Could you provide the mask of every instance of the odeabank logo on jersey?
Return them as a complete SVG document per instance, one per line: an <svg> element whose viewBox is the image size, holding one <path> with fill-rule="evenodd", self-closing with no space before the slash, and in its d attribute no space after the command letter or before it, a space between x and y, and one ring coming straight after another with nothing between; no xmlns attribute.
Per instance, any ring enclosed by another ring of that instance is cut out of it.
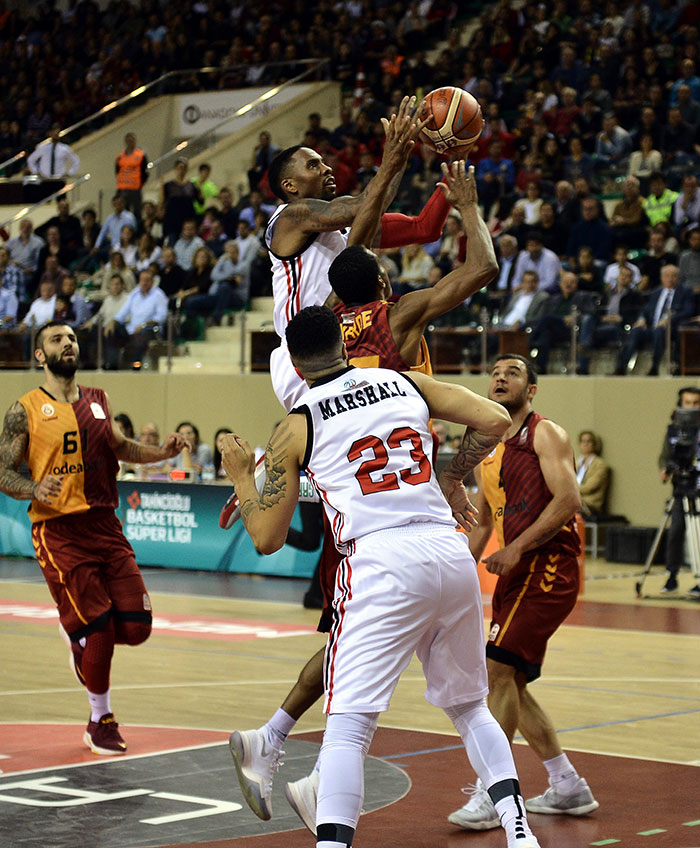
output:
<svg viewBox="0 0 700 848"><path fill-rule="evenodd" d="M100 470L105 464L104 458L100 456L97 460L83 463L70 464L66 461L60 466L54 466L51 472L54 476L72 474L78 474Z"/></svg>

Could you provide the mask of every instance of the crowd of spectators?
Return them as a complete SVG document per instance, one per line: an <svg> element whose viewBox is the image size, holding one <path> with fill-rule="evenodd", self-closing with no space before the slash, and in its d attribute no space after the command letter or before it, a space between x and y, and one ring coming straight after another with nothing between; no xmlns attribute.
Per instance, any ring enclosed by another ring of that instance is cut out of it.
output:
<svg viewBox="0 0 700 848"><path fill-rule="evenodd" d="M395 108L403 94L421 94L441 85L458 85L478 97L487 123L469 157L476 167L478 191L502 265L489 297L477 296L446 319L448 323L480 320L486 307L493 321L531 330L532 351L545 372L550 352L578 322L584 346L579 366L585 374L593 348L602 344L618 347L614 371L623 374L635 353L647 344L654 349L651 373L657 373L669 321L675 344L680 325L700 314L695 296L700 288L700 188L700 79L698 72L700 5L662 0L527 2L515 9L505 0L483 8L466 44L456 17L458 5L438 0L400 4L340 2L279 2L256 8L247 3L192 2L164 8L145 0L137 14L129 3L112 3L100 16L91 0L83 0L61 15L7 12L0 17L0 53L9 59L4 119L19 122L24 141L34 107L66 123L65 105L78 102L72 91L93 80L106 99L173 66L222 68L208 83L226 87L288 79L293 59L329 57L328 75L341 83L346 101L338 126L324 126L320 115L312 114L301 142L318 150L334 169L339 193L359 194L376 171L384 143L380 118ZM104 301L116 272L128 294L144 271L185 316L205 315L215 323L252 293L267 293L261 237L276 200L269 191L265 172L278 147L264 131L248 162L249 194L237 202L205 164L194 177L181 159L158 204L145 202L138 218L115 197L114 210L101 227L85 212L80 222L61 209L39 248L29 221L10 255L22 269L25 298L43 279L58 282L64 268L89 275ZM458 216L452 214L438 243L379 254L398 292L432 284L469 254ZM440 178L440 158L418 143L396 197L396 208L416 215ZM425 44L444 36L435 58L426 59ZM60 61L60 71L44 73L46 62Z"/></svg>

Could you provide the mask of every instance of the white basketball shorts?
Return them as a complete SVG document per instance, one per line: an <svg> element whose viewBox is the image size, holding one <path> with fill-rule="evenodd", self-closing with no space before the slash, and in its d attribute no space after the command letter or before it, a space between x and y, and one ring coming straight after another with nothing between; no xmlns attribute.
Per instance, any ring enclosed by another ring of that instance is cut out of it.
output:
<svg viewBox="0 0 700 848"><path fill-rule="evenodd" d="M477 701L488 695L482 606L476 567L465 534L449 526L436 524L414 524L373 533L352 542L350 554L343 559L338 570L334 603L334 618L326 650L324 672L326 713L371 713L387 710L399 678L415 652L421 661L427 684L425 698L439 708Z"/></svg>

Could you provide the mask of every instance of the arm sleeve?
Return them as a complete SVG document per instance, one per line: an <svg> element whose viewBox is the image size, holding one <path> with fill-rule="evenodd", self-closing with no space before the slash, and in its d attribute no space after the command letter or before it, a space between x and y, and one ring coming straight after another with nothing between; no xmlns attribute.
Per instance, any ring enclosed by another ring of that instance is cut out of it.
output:
<svg viewBox="0 0 700 848"><path fill-rule="evenodd" d="M419 215L414 217L406 216L400 213L385 213L381 219L381 235L380 248L386 248L399 247L411 244L426 244L437 240L441 234L451 205L446 199L444 190L437 188Z"/></svg>

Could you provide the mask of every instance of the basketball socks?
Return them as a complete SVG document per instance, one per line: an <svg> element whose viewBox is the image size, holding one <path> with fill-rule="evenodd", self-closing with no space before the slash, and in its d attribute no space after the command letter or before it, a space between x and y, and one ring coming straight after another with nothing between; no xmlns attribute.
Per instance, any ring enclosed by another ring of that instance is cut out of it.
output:
<svg viewBox="0 0 700 848"><path fill-rule="evenodd" d="M342 825L338 825L329 823L318 825L317 830L317 848L350 848L354 835L354 828Z"/></svg>
<svg viewBox="0 0 700 848"><path fill-rule="evenodd" d="M519 784L517 780L506 779L488 787L488 793L493 802L508 840L508 846L517 845L519 840L532 836L526 815L524 802L520 792Z"/></svg>
<svg viewBox="0 0 700 848"><path fill-rule="evenodd" d="M106 714L111 713L110 698L110 692L108 688L107 691L100 694L94 693L88 690L88 697L91 708L91 721L99 722L100 718Z"/></svg>
<svg viewBox="0 0 700 848"><path fill-rule="evenodd" d="M280 708L261 729L270 745L276 750L280 750L288 735L296 724L296 720L291 717L287 712Z"/></svg>
<svg viewBox="0 0 700 848"><path fill-rule="evenodd" d="M571 793L576 787L579 779L579 775L574 767L570 762L566 754L563 753L549 760L543 761L543 763L548 772L551 786L556 787L557 791L564 795Z"/></svg>

